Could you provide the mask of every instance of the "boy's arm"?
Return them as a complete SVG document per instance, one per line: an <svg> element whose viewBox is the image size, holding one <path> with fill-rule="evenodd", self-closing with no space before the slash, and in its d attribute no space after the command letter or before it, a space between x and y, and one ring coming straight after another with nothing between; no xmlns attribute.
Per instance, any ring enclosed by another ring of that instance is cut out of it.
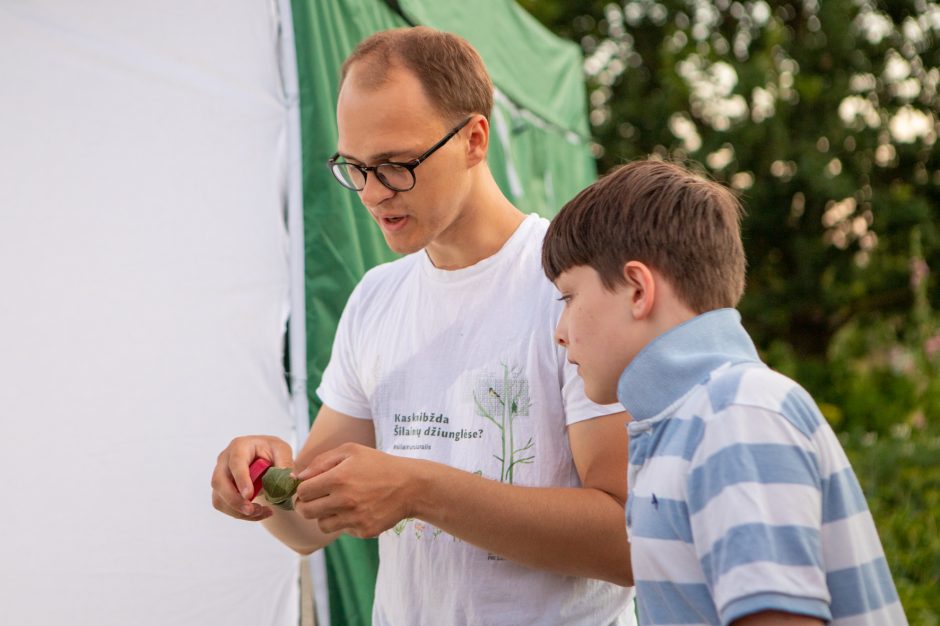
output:
<svg viewBox="0 0 940 626"><path fill-rule="evenodd" d="M624 412L578 422L568 427L569 444L583 487L527 487L502 483L434 462L391 456L363 446L345 445L317 457L299 477L307 478L298 490L297 509L307 518L320 518L320 527L329 533L341 530L360 537L377 535L404 518L416 517L489 552L525 565L564 574L602 579L623 585L633 585L623 508L626 494L627 439Z"/></svg>
<svg viewBox="0 0 940 626"><path fill-rule="evenodd" d="M261 436L237 438L220 454L212 480L214 505L216 509L238 519L262 522L268 531L289 547L302 554L308 554L329 544L339 536L341 532L325 533L320 529L315 519L306 519L296 513L269 506L260 495L253 503L246 500L252 490L248 467L255 457L262 457L272 461L277 467L302 467L318 454L345 443L354 443L366 446L374 446L374 430L372 421L350 417L323 405L316 418L304 446L294 463L289 444L273 437Z"/></svg>
<svg viewBox="0 0 940 626"><path fill-rule="evenodd" d="M754 614L744 617L733 622L731 626L824 626L825 622L817 618L801 615L776 611L765 611Z"/></svg>

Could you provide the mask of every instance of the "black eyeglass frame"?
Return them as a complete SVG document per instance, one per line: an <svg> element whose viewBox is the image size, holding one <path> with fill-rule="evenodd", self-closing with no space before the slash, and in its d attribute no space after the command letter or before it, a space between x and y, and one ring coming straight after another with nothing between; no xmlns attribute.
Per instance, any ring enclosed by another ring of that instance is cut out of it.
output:
<svg viewBox="0 0 940 626"><path fill-rule="evenodd" d="M380 163L373 166L364 166L344 161L338 162L337 160L340 156L339 152L334 153L327 161L327 165L337 182L345 188L354 191L362 191L365 187L369 172L374 172L378 181L387 188L396 192L406 192L414 188L416 181L415 169L435 152L442 147L471 121L475 117L471 115L451 130L439 141L420 156L407 162L396 162L392 161ZM403 168L411 174L411 185L406 188L392 186L378 170L385 166L392 166ZM338 174L336 169L338 165L353 167L362 173L363 179L361 187L351 186L345 183L345 178Z"/></svg>

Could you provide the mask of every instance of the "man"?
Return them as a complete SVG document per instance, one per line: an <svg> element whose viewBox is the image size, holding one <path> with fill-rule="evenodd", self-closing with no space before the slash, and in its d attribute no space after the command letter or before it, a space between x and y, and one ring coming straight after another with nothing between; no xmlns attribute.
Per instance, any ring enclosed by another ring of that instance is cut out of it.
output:
<svg viewBox="0 0 940 626"><path fill-rule="evenodd" d="M318 393L324 404L295 462L287 443L265 436L237 438L221 453L213 478L213 506L232 517L262 522L281 541L303 554L318 549L343 532L360 537L379 536L380 559L373 624L629 624L632 577L623 516L626 487L626 418L620 406L603 407L586 400L582 383L551 336L561 308L539 262L546 220L521 214L500 192L486 164L493 86L479 57L467 41L421 27L380 32L361 43L344 64L337 110L339 146L329 165L340 183L357 192L393 250L408 256L370 271L351 294L339 325L331 358ZM292 513L252 502L248 465L257 456L294 469L301 482Z"/></svg>

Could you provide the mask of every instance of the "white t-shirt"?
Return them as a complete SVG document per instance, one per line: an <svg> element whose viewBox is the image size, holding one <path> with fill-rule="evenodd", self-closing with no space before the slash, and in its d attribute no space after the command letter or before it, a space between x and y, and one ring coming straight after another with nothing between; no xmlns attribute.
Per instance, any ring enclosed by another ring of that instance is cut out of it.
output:
<svg viewBox="0 0 940 626"><path fill-rule="evenodd" d="M569 446L566 425L624 409L620 405L600 406L585 398L582 381L552 338L561 309L555 289L543 273L539 256L548 221L533 214L525 220L498 253L470 267L454 271L437 270L423 251L370 270L352 293L340 321L330 361L317 393L326 405L342 413L374 422L377 449L390 454L439 462L495 480L526 486L579 486ZM558 575L516 564L464 542L420 520L407 519L379 536L380 562L373 615L373 625L474 624L555 624L592 626L633 623L632 590L597 580Z"/></svg>

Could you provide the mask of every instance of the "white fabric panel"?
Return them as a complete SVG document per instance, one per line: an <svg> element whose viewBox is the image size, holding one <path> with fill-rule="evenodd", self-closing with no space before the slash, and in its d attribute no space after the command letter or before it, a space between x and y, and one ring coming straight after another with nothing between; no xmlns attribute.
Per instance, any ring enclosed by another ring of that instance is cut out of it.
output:
<svg viewBox="0 0 940 626"><path fill-rule="evenodd" d="M297 558L258 526L227 518L211 509L209 479L218 452L237 434L265 432L293 441L294 427L280 358L288 303L288 241L285 226L287 111L279 72L276 10L269 0L58 1L52 0L0 0L0 477L5 490L0 521L0 622L20 626L234 625L284 626L298 623Z"/></svg>

